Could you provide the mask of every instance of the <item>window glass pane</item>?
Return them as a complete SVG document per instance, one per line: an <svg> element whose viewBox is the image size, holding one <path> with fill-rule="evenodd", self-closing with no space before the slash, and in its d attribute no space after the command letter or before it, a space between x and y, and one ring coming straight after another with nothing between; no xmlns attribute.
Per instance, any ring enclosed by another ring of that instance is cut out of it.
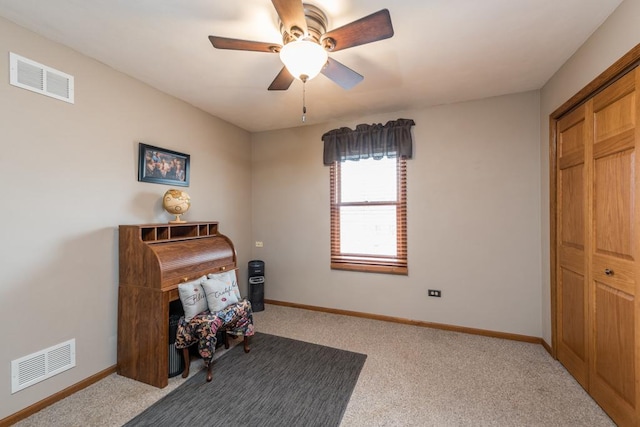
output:
<svg viewBox="0 0 640 427"><path fill-rule="evenodd" d="M349 206L340 208L340 252L344 254L357 254L378 255L397 256L396 223L396 206Z"/></svg>
<svg viewBox="0 0 640 427"><path fill-rule="evenodd" d="M382 201L397 201L397 190L396 167L397 161L394 157L390 159L386 157L380 160L369 159L357 161L348 161L340 163L341 185L341 202Z"/></svg>

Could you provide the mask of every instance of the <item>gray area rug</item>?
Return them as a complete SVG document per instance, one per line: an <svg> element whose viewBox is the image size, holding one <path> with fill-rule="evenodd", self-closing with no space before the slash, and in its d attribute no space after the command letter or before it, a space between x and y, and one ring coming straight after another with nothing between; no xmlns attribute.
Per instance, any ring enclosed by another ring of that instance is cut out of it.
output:
<svg viewBox="0 0 640 427"><path fill-rule="evenodd" d="M201 370L176 389L127 423L127 427L140 426L248 426L319 426L339 426L367 355L262 333L257 333L251 340L251 352L245 355L241 343L213 362L213 379L209 384L205 380L205 370Z"/></svg>

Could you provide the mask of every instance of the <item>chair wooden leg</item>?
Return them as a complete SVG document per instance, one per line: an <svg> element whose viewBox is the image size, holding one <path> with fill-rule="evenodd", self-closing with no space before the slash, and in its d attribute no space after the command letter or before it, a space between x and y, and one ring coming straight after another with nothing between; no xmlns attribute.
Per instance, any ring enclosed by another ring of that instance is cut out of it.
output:
<svg viewBox="0 0 640 427"><path fill-rule="evenodd" d="M222 332L224 343L224 345L225 349L229 349L230 346L229 341L229 335L226 330Z"/></svg>
<svg viewBox="0 0 640 427"><path fill-rule="evenodd" d="M189 374L190 364L190 358L189 349L188 347L183 349L183 355L185 366L182 374L182 378L187 378Z"/></svg>
<svg viewBox="0 0 640 427"><path fill-rule="evenodd" d="M244 352L247 353L250 351L249 342L249 338L248 336L244 336Z"/></svg>
<svg viewBox="0 0 640 427"><path fill-rule="evenodd" d="M212 374L213 360L211 360L208 365L207 368L207 372L206 381L209 382L212 380Z"/></svg>

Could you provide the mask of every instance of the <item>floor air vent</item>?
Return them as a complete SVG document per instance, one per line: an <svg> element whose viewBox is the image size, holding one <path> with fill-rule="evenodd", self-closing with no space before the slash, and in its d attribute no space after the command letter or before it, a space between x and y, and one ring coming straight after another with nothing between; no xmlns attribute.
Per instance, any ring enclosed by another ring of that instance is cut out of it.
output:
<svg viewBox="0 0 640 427"><path fill-rule="evenodd" d="M10 83L15 86L48 96L74 104L74 77L26 58L10 52Z"/></svg>
<svg viewBox="0 0 640 427"><path fill-rule="evenodd" d="M51 347L18 359L11 362L12 389L11 394L44 380L73 367L76 365L75 356L75 338L66 342Z"/></svg>

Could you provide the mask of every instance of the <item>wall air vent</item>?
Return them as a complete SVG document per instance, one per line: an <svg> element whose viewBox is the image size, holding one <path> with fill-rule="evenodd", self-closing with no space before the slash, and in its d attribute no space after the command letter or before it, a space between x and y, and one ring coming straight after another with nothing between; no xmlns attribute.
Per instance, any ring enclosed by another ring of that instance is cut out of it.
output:
<svg viewBox="0 0 640 427"><path fill-rule="evenodd" d="M74 103L74 77L65 73L10 52L10 83L15 86L58 99L70 103Z"/></svg>
<svg viewBox="0 0 640 427"><path fill-rule="evenodd" d="M75 353L75 339L73 339L15 360L11 361L12 394L23 389L76 366Z"/></svg>

